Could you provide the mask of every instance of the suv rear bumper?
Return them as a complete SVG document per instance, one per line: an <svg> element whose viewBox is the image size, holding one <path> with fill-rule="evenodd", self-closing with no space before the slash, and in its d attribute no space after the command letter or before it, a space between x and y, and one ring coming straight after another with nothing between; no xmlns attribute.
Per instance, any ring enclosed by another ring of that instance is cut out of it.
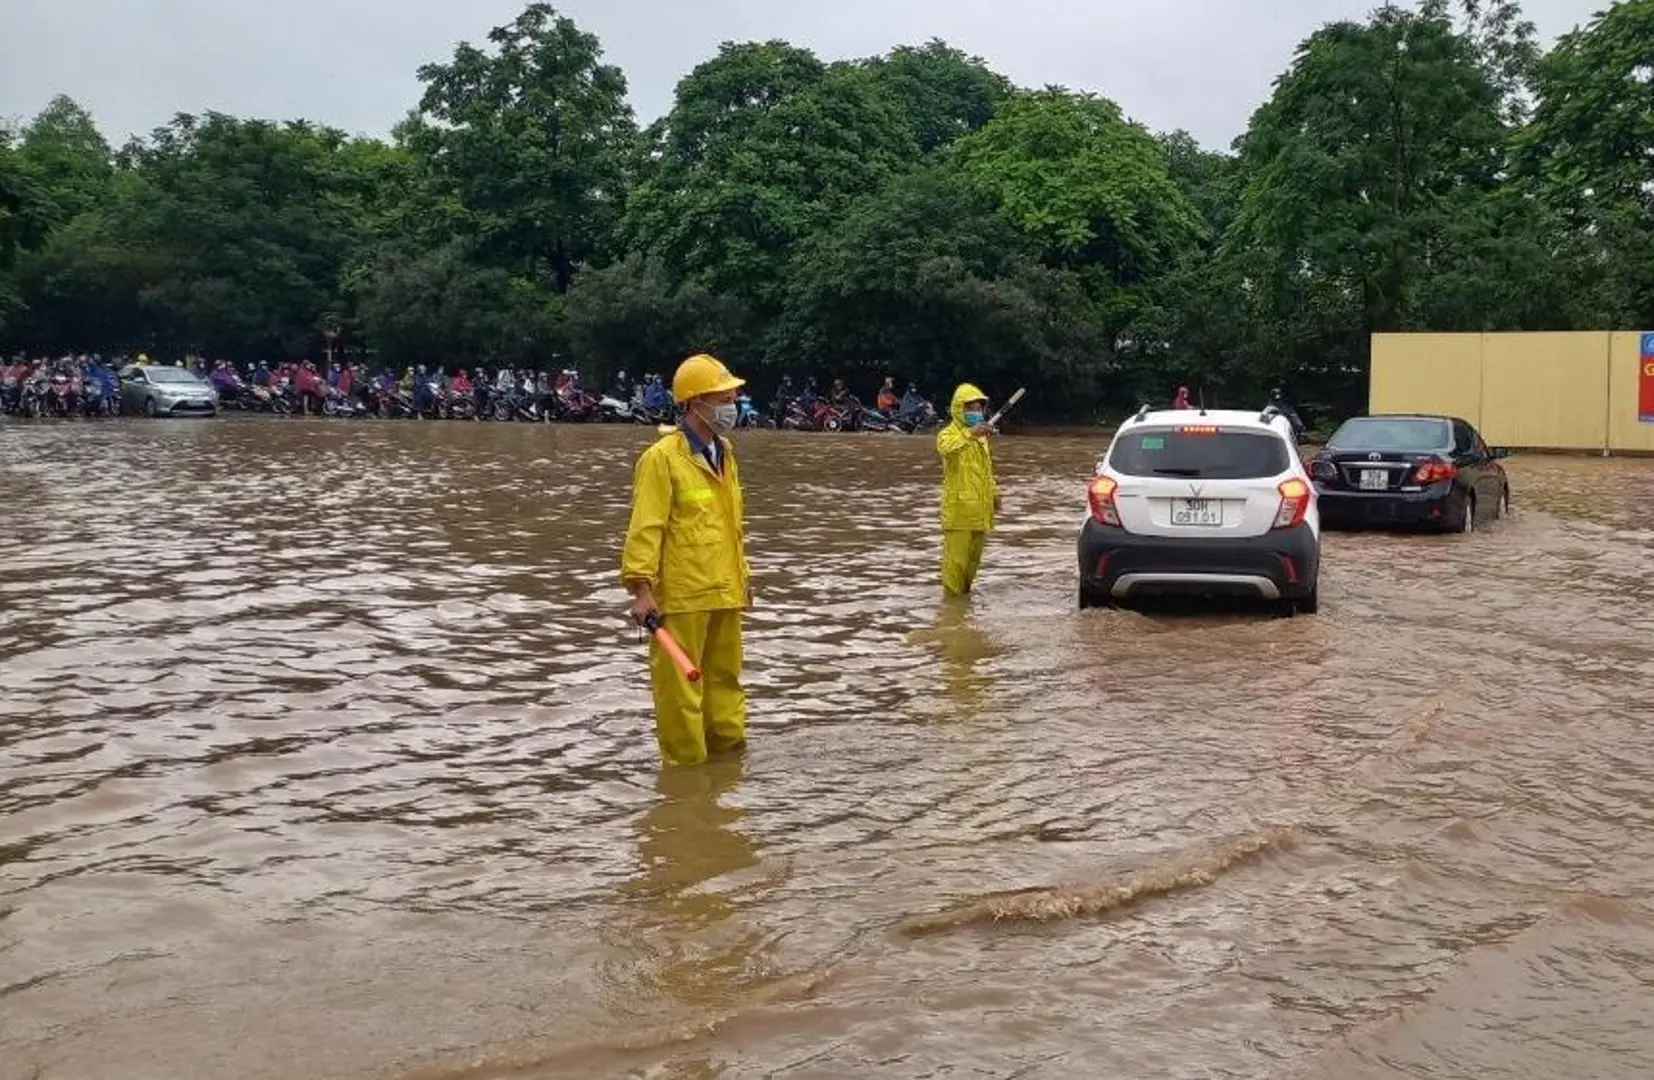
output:
<svg viewBox="0 0 1654 1080"><path fill-rule="evenodd" d="M1314 591L1318 580L1319 540L1307 523L1255 537L1223 538L1180 538L1138 535L1088 519L1077 540L1081 588L1088 594L1120 600L1156 595L1225 595L1273 600L1302 598Z"/></svg>

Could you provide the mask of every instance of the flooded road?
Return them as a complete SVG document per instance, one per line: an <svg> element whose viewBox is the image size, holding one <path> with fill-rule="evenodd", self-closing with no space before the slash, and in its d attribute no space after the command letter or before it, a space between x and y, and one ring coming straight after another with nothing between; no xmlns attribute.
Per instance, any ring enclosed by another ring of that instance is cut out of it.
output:
<svg viewBox="0 0 1654 1080"><path fill-rule="evenodd" d="M1511 463L1516 515L1473 537L1329 536L1319 615L1288 620L1076 611L1073 541L1098 440L1023 438L997 444L1007 510L969 609L939 607L931 441L898 437L753 434L739 439L759 604L747 627L751 751L744 762L662 774L656 764L643 655L615 580L632 460L647 432L534 425L225 421L0 427L0 1080L880 1077L1599 1078L1654 1075L1654 852L1645 839L1654 819L1654 463L1521 457Z"/></svg>

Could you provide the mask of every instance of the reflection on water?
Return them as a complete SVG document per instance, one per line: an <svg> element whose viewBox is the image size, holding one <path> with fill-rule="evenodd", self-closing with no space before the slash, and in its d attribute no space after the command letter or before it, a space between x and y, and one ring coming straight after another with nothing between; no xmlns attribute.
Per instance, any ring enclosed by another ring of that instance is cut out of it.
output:
<svg viewBox="0 0 1654 1080"><path fill-rule="evenodd" d="M663 768L656 783L663 800L640 817L638 827L642 872L624 887L621 894L644 900L644 911L634 931L662 951L660 970L653 977L660 987L684 1004L694 1006L727 1004L762 942L760 934L751 929L731 935L725 924L737 909L719 879L758 862L753 843L735 828L744 811L719 802L736 788L743 772L743 761L711 761L701 768Z"/></svg>
<svg viewBox="0 0 1654 1080"><path fill-rule="evenodd" d="M0 577L0 1079L597 1077L934 1075L1513 1078L1654 1073L1648 972L1654 969L1654 862L1638 839L1654 822L1647 688L1654 680L1654 538L1644 518L1654 467L1637 461L1525 457L1513 461L1516 516L1474 537L1329 536L1320 616L1295 619L1075 610L1073 545L1098 440L1006 438L995 455L1008 501L973 597L945 605L938 594L934 451L926 438L742 435L758 605L747 625L750 748L744 760L662 772L655 755L644 656L615 579L632 460L650 431L504 426L225 422L0 426L0 533L9 572Z"/></svg>
<svg viewBox="0 0 1654 1080"><path fill-rule="evenodd" d="M941 596L938 602L938 611L932 627L913 632L908 637L909 643L930 649L940 660L943 693L948 703L958 708L962 714L971 714L981 702L991 677L983 670L984 663L998 653L990 636L975 625L971 618L972 599L961 596Z"/></svg>

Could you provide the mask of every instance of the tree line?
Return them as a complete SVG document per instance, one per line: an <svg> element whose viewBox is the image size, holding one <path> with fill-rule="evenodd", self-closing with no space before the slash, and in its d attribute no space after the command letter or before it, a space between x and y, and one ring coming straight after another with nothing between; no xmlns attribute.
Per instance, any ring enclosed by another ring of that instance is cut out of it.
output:
<svg viewBox="0 0 1654 1080"><path fill-rule="evenodd" d="M588 377L670 370L689 351L713 350L766 386L784 372L869 381L889 373L937 395L960 379L1029 387L1029 411L1077 417L1166 397L1182 382L1211 402L1254 403L1271 387L1337 412L1362 408L1374 331L1644 328L1654 312L1654 0L1622 0L1543 52L1515 0L1425 0L1325 26L1307 37L1229 152L1143 128L1106 97L1054 87L1022 88L942 40L833 64L784 41L728 43L679 82L669 114L640 128L598 40L544 2L417 73L421 97L388 140L358 138L319 124L190 114L114 150L82 107L61 96L29 123L0 132L0 351L200 353L244 362L320 355L324 338L376 365L578 365Z"/></svg>

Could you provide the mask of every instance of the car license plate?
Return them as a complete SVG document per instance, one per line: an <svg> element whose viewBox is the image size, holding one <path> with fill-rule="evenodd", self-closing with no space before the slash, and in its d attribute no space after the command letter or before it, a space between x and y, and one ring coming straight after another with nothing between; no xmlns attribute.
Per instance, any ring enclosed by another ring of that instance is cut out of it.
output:
<svg viewBox="0 0 1654 1080"><path fill-rule="evenodd" d="M1361 471L1359 484L1362 490L1386 490L1389 485L1389 472L1385 470L1375 470L1370 469Z"/></svg>
<svg viewBox="0 0 1654 1080"><path fill-rule="evenodd" d="M1171 520L1173 525L1198 526L1220 526L1222 522L1221 503L1216 500L1191 498L1178 500L1173 503Z"/></svg>

